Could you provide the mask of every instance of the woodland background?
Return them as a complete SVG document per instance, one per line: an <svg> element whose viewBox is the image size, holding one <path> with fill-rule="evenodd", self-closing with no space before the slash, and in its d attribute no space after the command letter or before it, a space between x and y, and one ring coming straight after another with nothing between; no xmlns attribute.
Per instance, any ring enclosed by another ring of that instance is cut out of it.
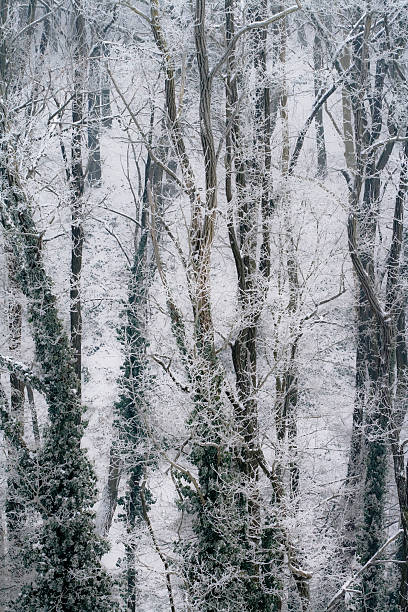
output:
<svg viewBox="0 0 408 612"><path fill-rule="evenodd" d="M0 211L1 215L0 320L0 611L166 611L241 612L408 611L407 373L408 234L404 219L408 181L407 3L401 0L306 0L283 4L265 0L0 0Z"/></svg>

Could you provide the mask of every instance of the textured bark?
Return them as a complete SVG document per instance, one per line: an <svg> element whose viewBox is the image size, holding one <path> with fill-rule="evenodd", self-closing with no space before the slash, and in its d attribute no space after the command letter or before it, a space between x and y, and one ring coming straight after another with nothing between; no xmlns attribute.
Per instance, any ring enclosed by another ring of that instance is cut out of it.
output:
<svg viewBox="0 0 408 612"><path fill-rule="evenodd" d="M6 608L6 598L4 594L7 590L9 577L8 574L6 546L7 538L6 539L5 519L3 509L3 500L0 500L0 594L0 612L5 612Z"/></svg>
<svg viewBox="0 0 408 612"><path fill-rule="evenodd" d="M108 476L106 484L102 493L102 498L99 505L96 518L96 526L98 534L102 536L108 536L117 505L118 493L123 468L117 439L111 444L109 459Z"/></svg>
<svg viewBox="0 0 408 612"><path fill-rule="evenodd" d="M86 608L91 602L104 611L112 610L110 595L110 582L100 565L100 557L107 549L104 543L95 536L91 506L94 502L94 475L90 464L80 446L83 431L81 406L76 388L76 376L73 366L73 355L56 308L56 299L51 289L51 280L46 274L42 258L41 239L32 219L31 209L13 164L6 169L2 177L2 187L8 189L9 199L1 202L3 224L18 263L17 281L28 302L28 311L37 358L43 373L40 387L48 404L49 424L46 439L39 454L32 458L18 429L13 424L11 416L2 412L3 427L8 437L14 444L18 443L21 455L16 467L23 483L29 480L30 486L21 488L24 502L35 510L42 520L37 543L37 552L26 557L35 568L35 581L25 587L14 606L19 610L33 610L43 606L47 609L70 604L74 608L80 601ZM85 570L86 580L78 576L76 569L80 564ZM72 477L66 477L67 471Z"/></svg>
<svg viewBox="0 0 408 612"><path fill-rule="evenodd" d="M24 433L24 382L17 372L10 372L9 378L10 386L10 405L1 386L0 391L0 420L5 436L4 446L8 470L4 506L4 525L1 525L4 555L2 559L7 585L4 595L8 603L15 598L25 577L25 572L20 558L24 536L23 529L26 517L26 511L24 499L21 493L21 476L18 472L20 441ZM10 160L7 142L7 109L5 103L7 99L8 90L12 89L18 79L11 78L11 66L10 57L14 50L8 36L7 23L11 6L8 0L0 0L0 25L3 31L0 37L0 90L2 101L0 108L0 139L1 143L0 188L4 202L10 204L12 196L7 188L8 171L7 166ZM8 281L8 308L7 317L9 350L14 358L20 358L22 326L22 317L21 294L17 279L19 261L14 252L11 244L5 241L5 253ZM7 435L7 421L12 422L10 435ZM3 214L1 218L3 230L6 224Z"/></svg>
<svg viewBox="0 0 408 612"><path fill-rule="evenodd" d="M394 474L397 490L401 522L403 534L400 550L402 561L406 562L399 565L401 575L399 593L399 604L401 612L406 612L408 608L408 570L407 566L408 556L408 478L407 467L402 446L400 440L401 429L407 412L406 396L407 392L408 356L406 337L405 313L407 305L407 292L402 290L401 283L405 277L407 270L407 254L404 248L404 209L408 188L408 142L404 145L398 192L395 204L392 239L388 263L386 298L386 311L391 314L394 322L393 329L395 346L393 356L396 369L396 392L389 429L390 443L393 458ZM408 129L405 134L408 138Z"/></svg>
<svg viewBox="0 0 408 612"><path fill-rule="evenodd" d="M0 64L1 86L1 90L3 97L5 94L5 90L7 81L8 65L8 42L6 36L2 36L0 42ZM2 27L4 28L7 22L9 10L9 0L0 0L0 22Z"/></svg>
<svg viewBox="0 0 408 612"><path fill-rule="evenodd" d="M407 188L407 162L408 146L405 146L398 193L396 199L391 246L387 269L386 303L384 311L376 294L372 278L367 275L362 258L358 255L356 220L351 214L349 221L349 238L350 252L354 267L372 314L376 319L379 328L378 345L378 362L377 371L371 374L370 383L375 386L377 409L369 411L365 418L367 431L372 427L377 436L371 436L365 456L366 472L364 488L364 540L361 556L366 563L380 547L383 535L382 525L384 509L386 467L386 442L389 442L393 458L395 478L403 532L402 551L406 558L407 544L408 510L407 480L404 454L399 439L402 423L406 409L401 413L398 406L398 386L405 385L407 351L404 331L404 322L401 318L405 303L400 296L401 257L403 238L403 205ZM371 566L363 577L364 605L370 610L377 610L381 602L379 598L381 576L375 566ZM404 563L401 568L400 609L407 610L406 587L406 569ZM395 374L399 379L396 398L393 393Z"/></svg>
<svg viewBox="0 0 408 612"><path fill-rule="evenodd" d="M344 83L342 90L342 109L343 129L344 149L344 153L346 165L349 170L353 169L355 166L355 154L353 128L350 92ZM351 53L350 46L346 45L340 59L341 68L345 74L349 71L351 63Z"/></svg>
<svg viewBox="0 0 408 612"><path fill-rule="evenodd" d="M112 128L112 119L111 96L110 85L109 78L107 73L106 66L109 56L109 45L102 44L103 63L101 70L101 107L102 123L103 127L108 128Z"/></svg>
<svg viewBox="0 0 408 612"><path fill-rule="evenodd" d="M18 358L20 357L22 325L22 307L19 300L18 289L15 278L16 276L16 264L14 256L10 249L8 249L8 267L9 289L8 319L9 333L9 348L12 356ZM14 373L10 373L11 400L11 409L18 420L23 424L24 422L24 382Z"/></svg>
<svg viewBox="0 0 408 612"><path fill-rule="evenodd" d="M261 528L261 505L258 488L259 471L258 460L259 454L257 388L257 329L268 287L270 266L269 221L270 121L270 91L264 84L266 65L266 30L255 30L252 40L251 53L259 84L256 90L255 109L255 153L252 159L245 158L241 134L242 115L238 110L238 96L237 85L239 77L235 63L235 48L231 53L227 61L226 114L226 190L228 203L231 208L228 226L230 243L234 256L238 279L238 298L242 325L232 346L232 359L235 373L238 401L235 405L235 416L240 442L236 450L239 469L245 482L252 492L242 500L247 512L247 538L257 553L250 563L250 570L254 601L268 605L261 585L263 581L272 588L276 586L276 559L265 558L263 563L256 560L261 558L260 551L264 543L264 534ZM225 4L226 30L226 41L228 46L235 35L234 20L234 3L227 0ZM260 20L265 16L266 6L263 1L259 8L248 7L248 21ZM258 263L258 216L260 210L262 215L261 258ZM280 609L281 600L279 596L273 598L276 609ZM263 285L259 289L258 268L263 277ZM233 193L233 176L235 180L236 198ZM235 211L236 225L233 211L234 199L236 199ZM260 194L255 200L252 193Z"/></svg>
<svg viewBox="0 0 408 612"><path fill-rule="evenodd" d="M356 34L351 42L346 45L336 67L343 80L343 125L346 166L351 173L344 172L350 189L350 207L354 219L348 223L355 225L356 247L360 269L358 271L356 256L352 256L357 278L356 314L357 318L356 379L356 392L347 479L345 524L343 542L343 560L346 568L354 554L359 551L361 560L366 561L379 547L383 539L382 518L384 511L387 442L392 442L388 436L389 419L395 408L392 397L388 396L395 382L394 366L395 358L386 356L395 341L396 329L404 327L404 315L400 314L398 322L393 321L393 332L386 331L382 322L383 313L374 292L367 292L366 283L373 287L380 284L375 274L375 247L381 191L381 174L389 161L395 142L380 144L383 127L385 83L391 63L389 57L398 58L399 50L389 50L384 32L375 31L379 23L367 2L367 13L357 12ZM380 604L382 566L377 563L363 577L363 590L367 592L366 606L375 609ZM395 136L396 130L389 118L388 128L391 136ZM359 517L358 510L364 507L363 518ZM362 522L363 526L358 537L358 525ZM387 333L392 341L388 347ZM391 370L386 365L388 358Z"/></svg>
<svg viewBox="0 0 408 612"><path fill-rule="evenodd" d="M192 460L198 468L198 487L200 500L193 514L193 523L197 538L193 544L195 567L188 558L189 553L186 549L186 581L190 583L195 603L201 581L212 580L222 573L223 563L219 551L231 546L225 541L211 513L219 511L221 498L219 472L224 469L223 450L225 443L223 437L222 376L215 351L213 326L210 301L210 258L216 215L217 195L216 157L211 117L211 80L208 63L205 24L206 9L204 0L197 0L194 4L194 35L199 76L200 98L199 110L201 146L205 164L205 197L201 199L187 152L177 111L175 89L175 69L161 29L157 0L152 0L151 5L152 26L156 42L164 57L166 70L165 79L165 95L168 127L183 179L183 187L190 200L191 218L188 234L190 253L186 268L189 291L194 320L194 360L190 361L184 354L183 325L179 326L177 313L170 301L174 334L183 358L188 367L194 405L189 424L193 439ZM225 597L215 585L206 595L200 594L199 600L206 610L214 610L219 597ZM203 574L201 567L206 567Z"/></svg>
<svg viewBox="0 0 408 612"><path fill-rule="evenodd" d="M169 186L163 179L163 172L161 168L152 163L149 153L145 165L145 182L139 219L139 224L134 237L134 260L130 275L127 312L127 321L135 330L143 331L144 342L148 343L147 332L148 305L150 287L156 273L156 265L151 253L151 246L149 242L149 217L148 184L151 182L158 211L160 217ZM123 464L123 422L113 426L116 430L114 439L111 445L107 482L102 493L102 497L97 514L97 528L99 534L105 535L109 533L117 506L119 485L124 477L129 478L129 469ZM132 333L129 328L122 339L128 359L133 359L134 365L147 362L146 353L139 354L140 350L126 345L131 339ZM128 375L131 379L131 387L138 389L145 384L144 371L140 372L134 367L133 371L129 370ZM166 159L168 152L168 147L161 147L162 158ZM130 394L130 401L134 403L136 398ZM171 163L175 172L178 165ZM160 230L155 237L160 238ZM126 393L125 388L121 391Z"/></svg>
<svg viewBox="0 0 408 612"><path fill-rule="evenodd" d="M230 593L236 592L241 602L242 590L249 588L246 601L250 610L259 599L259 567L247 558L243 564L241 557L247 545L235 545L230 536L227 541L213 517L222 511L239 517L234 534L243 529L259 546L259 504L256 497L248 502L253 520L248 522L248 510L242 502L243 495L226 497L224 474L227 481L235 479L231 486L237 486L240 472L256 484L258 470L256 400L256 330L259 306L254 289L255 274L261 272L264 277L264 291L269 277L269 237L266 213L262 225L261 264L254 255L257 242L255 215L248 197L242 197L237 215L237 229L231 217L228 222L228 230L237 267L241 306L248 317L234 345L233 358L237 382L238 400L226 391L235 411L237 427L241 435L240 449L234 447L234 461L229 458L230 452L226 443L223 374L215 352L213 326L210 301L210 257L216 217L217 195L216 157L212 124L211 89L213 79L226 60L230 66L236 43L243 34L253 29L257 32L286 15L286 11L272 17L251 23L234 34L230 28L226 51L209 71L206 25L206 3L202 0L194 2L194 35L199 76L200 102L199 110L201 145L204 161L205 185L205 200L200 198L195 177L189 160L177 111L175 92L175 69L161 29L157 0L151 0L151 21L155 38L165 63L165 95L168 127L182 174L184 191L190 197L191 219L189 230L190 255L186 266L188 284L194 318L194 357L188 362L194 409L188 424L192 435L192 459L198 469L198 496L193 519L193 528L198 537L193 546L186 578L193 588L195 602L208 611L218 609L227 593L219 590L217 583L226 569L239 564L246 578L231 578ZM227 199L232 201L232 156L239 152L235 161L237 191L246 187L245 174L252 165L244 160L234 139L239 139L235 118L237 94L235 75L229 74L227 89L227 114L230 119L226 135L227 153ZM267 170L261 180L265 189L255 209L269 212L270 202L267 186L270 163L269 138L269 92L260 85L257 91L256 112L260 121L257 145L263 154L262 170ZM260 170L253 161L251 172L256 175ZM226 8L227 21L232 16L228 2ZM184 356L184 340L180 343L176 336ZM205 595L199 595L201 581ZM260 53L258 67L264 61ZM255 316L250 310L255 307Z"/></svg>

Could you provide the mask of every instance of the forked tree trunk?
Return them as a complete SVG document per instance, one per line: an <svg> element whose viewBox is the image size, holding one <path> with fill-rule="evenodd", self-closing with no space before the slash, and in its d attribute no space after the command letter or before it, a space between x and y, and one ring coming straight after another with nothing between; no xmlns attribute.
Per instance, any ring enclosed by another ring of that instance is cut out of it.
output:
<svg viewBox="0 0 408 612"><path fill-rule="evenodd" d="M254 443L257 435L252 391L255 387L253 366L256 361L254 326L249 324L245 337L240 338L247 348L252 347L251 372L246 372L247 361L240 363L245 350L241 349L241 340L235 353L239 381L238 386L245 395L245 406L236 406L234 398L230 398L236 410L237 427L242 435L239 457L234 447L234 460L229 459L230 451L225 430L224 377L215 351L210 296L210 259L216 217L217 189L216 157L212 124L211 88L214 74L229 56L232 45L210 73L207 50L206 9L204 0L196 0L194 15L194 34L199 75L200 99L199 116L205 179L205 199L201 198L187 152L177 110L175 90L175 69L161 29L157 0L151 0L151 21L156 41L165 61L165 94L168 126L183 178L182 186L191 203L191 221L189 229L190 256L187 265L187 277L194 319L194 358L188 361L194 407L189 423L191 433L192 459L198 470L197 500L193 508L189 504L189 512L193 512L193 528L197 537L195 542L186 547L186 581L190 583L193 603L206 611L220 609L231 588L241 599L243 591L250 598L260 599L259 572L254 575L254 565L248 566L242 560L242 543L234 547L231 535L226 538L223 528L225 517L237 512L240 518L234 529L234 537L243 532L248 533L248 510L233 493L240 482L239 461L247 478L250 473L256 485L257 461ZM254 271L252 243L257 240L248 200L243 202L238 224L244 240L250 239L251 244L246 244L239 263ZM227 571L231 585L221 587L220 580ZM234 248L234 256L239 260L239 246ZM183 345L175 327L177 343ZM247 282L253 286L254 278L245 278ZM254 541L260 535L253 530ZM224 549L230 551L229 555L221 554ZM267 224L261 230L267 234ZM269 251L266 243L263 255ZM224 518L216 521L219 514ZM225 482L230 482L226 491Z"/></svg>

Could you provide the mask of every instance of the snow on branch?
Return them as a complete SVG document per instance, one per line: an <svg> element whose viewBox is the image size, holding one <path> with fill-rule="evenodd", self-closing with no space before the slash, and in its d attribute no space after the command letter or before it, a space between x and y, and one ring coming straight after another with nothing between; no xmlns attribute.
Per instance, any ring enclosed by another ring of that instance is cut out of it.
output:
<svg viewBox="0 0 408 612"><path fill-rule="evenodd" d="M212 70L209 77L211 81L218 72L233 50L239 38L248 32L253 29L263 28L267 27L273 23L284 18L290 14L299 10L302 8L300 1L296 0L296 4L284 10L277 13L266 19L249 23L236 32L236 33L231 40L226 50Z"/></svg>
<svg viewBox="0 0 408 612"><path fill-rule="evenodd" d="M376 294L370 278L365 270L358 253L356 238L356 219L354 214L350 214L348 221L348 232L349 250L353 265L357 275L365 291L368 300L379 320L383 327L387 320L387 313L385 313Z"/></svg>
<svg viewBox="0 0 408 612"><path fill-rule="evenodd" d="M119 6L123 6L130 9L133 12L151 25L153 21L149 18L150 17L132 5L128 2L122 1L124 2L118 2Z"/></svg>
<svg viewBox="0 0 408 612"><path fill-rule="evenodd" d="M366 564L359 569L355 575L348 579L334 596L329 603L326 609L326 612L330 612L349 589L349 588L364 572L367 569L376 562L379 558L381 554L390 544L396 540L399 535L403 533L403 529L400 529L384 543L372 557L368 560Z"/></svg>
<svg viewBox="0 0 408 612"><path fill-rule="evenodd" d="M6 369L17 376L17 378L21 378L25 382L30 384L34 388L38 391L44 391L45 386L43 380L34 374L29 366L23 363L2 355L0 355L0 366Z"/></svg>
<svg viewBox="0 0 408 612"><path fill-rule="evenodd" d="M19 31L15 35L11 40L10 45L11 45L20 37L26 32L33 28L35 26L47 19L58 11L64 4L64 0L61 0L61 2L57 4L48 12L42 15L34 21L30 22Z"/></svg>

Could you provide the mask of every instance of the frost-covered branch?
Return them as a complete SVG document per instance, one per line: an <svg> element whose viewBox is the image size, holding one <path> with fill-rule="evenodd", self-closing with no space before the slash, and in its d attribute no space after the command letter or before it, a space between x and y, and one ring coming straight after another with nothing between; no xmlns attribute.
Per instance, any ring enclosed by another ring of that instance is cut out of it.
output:
<svg viewBox="0 0 408 612"><path fill-rule="evenodd" d="M376 562L384 550L393 542L403 533L403 529L401 529L388 539L381 547L367 562L367 563L358 570L355 575L348 579L334 596L329 603L326 609L326 612L330 612L341 599L349 589L350 586L372 565Z"/></svg>
<svg viewBox="0 0 408 612"><path fill-rule="evenodd" d="M236 32L224 53L212 69L209 76L211 82L234 49L237 42L243 35L252 30L255 29L265 28L274 23L301 9L302 7L300 1L296 0L296 5L294 5L277 13L266 19L252 22L246 25Z"/></svg>
<svg viewBox="0 0 408 612"><path fill-rule="evenodd" d="M123 1L118 3L119 6L123 6L130 9L133 12L151 25L153 23L152 22L148 15L145 14L134 6L132 5L128 2Z"/></svg>
<svg viewBox="0 0 408 612"><path fill-rule="evenodd" d="M161 560L163 564L165 570L166 580L166 588L167 588L171 612L175 612L176 611L170 575L170 569L168 561L165 556L161 550L154 532L152 524L149 517L148 512L145 496L145 481L143 481L142 486L140 490L140 494L142 505L142 510L144 519L148 527L149 532L151 536L155 549Z"/></svg>
<svg viewBox="0 0 408 612"><path fill-rule="evenodd" d="M19 378L25 382L31 384L37 391L44 392L45 388L44 382L41 378L34 374L31 368L27 365L22 362L16 360L12 358L0 355L0 366L6 369L10 372L14 374Z"/></svg>

